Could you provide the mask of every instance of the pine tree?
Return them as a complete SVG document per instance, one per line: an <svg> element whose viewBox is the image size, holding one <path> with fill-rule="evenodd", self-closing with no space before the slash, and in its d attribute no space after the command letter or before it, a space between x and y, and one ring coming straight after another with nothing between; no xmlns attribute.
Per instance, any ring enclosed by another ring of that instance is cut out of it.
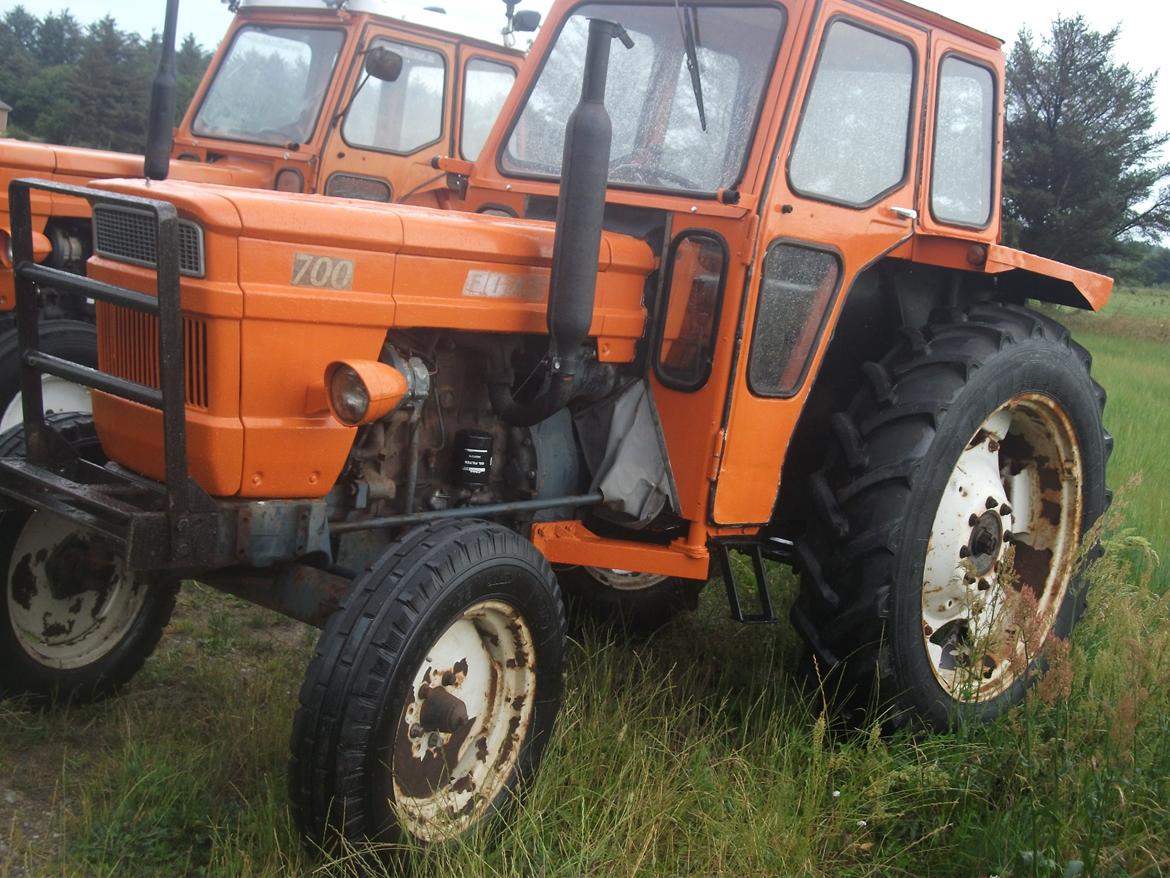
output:
<svg viewBox="0 0 1170 878"><path fill-rule="evenodd" d="M1170 166L1157 158L1170 135L1154 132L1156 74L1143 75L1113 57L1119 28L1102 33L1091 30L1082 17L1055 19L1048 35L1038 44L1027 30L1021 31L1008 62L1004 183L1008 237L1026 250L1094 269L1107 269L1127 237L1154 237L1170 231L1170 187L1158 187L1170 177Z"/></svg>

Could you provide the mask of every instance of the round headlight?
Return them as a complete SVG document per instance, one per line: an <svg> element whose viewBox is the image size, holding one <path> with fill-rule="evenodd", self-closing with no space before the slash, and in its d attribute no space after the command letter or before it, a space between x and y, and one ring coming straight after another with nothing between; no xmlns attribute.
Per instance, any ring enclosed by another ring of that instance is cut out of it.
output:
<svg viewBox="0 0 1170 878"><path fill-rule="evenodd" d="M365 383L356 370L344 363L337 363L331 371L328 381L330 405L335 416L344 423L351 426L361 423L365 417L370 405L370 395Z"/></svg>
<svg viewBox="0 0 1170 878"><path fill-rule="evenodd" d="M0 260L5 268L12 268L14 263L14 255L12 239L8 233L0 231Z"/></svg>

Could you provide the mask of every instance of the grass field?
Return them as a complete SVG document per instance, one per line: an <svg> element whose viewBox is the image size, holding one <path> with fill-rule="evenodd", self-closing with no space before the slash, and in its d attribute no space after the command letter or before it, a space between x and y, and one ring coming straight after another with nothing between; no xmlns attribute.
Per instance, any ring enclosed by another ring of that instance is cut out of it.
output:
<svg viewBox="0 0 1170 878"><path fill-rule="evenodd" d="M1120 493L1107 529L1107 558L1097 568L1089 613L1024 706L990 728L968 728L947 736L882 738L873 730L845 733L827 726L818 694L797 675L801 649L788 625L748 629L728 623L719 589L708 589L700 609L647 643L614 643L588 632L574 645L559 729L531 795L502 831L441 852L405 854L416 875L775 875L826 878L841 876L1170 876L1170 576L1155 556L1170 557L1169 454L1165 437L1170 431L1170 296L1122 293L1104 318L1061 314L1096 355L1096 374L1111 393L1106 422L1118 440L1110 477ZM259 876L360 874L353 860L325 860L302 851L286 814L284 778L287 738L295 696L316 633L198 587L188 589L160 650L124 696L99 706L39 714L12 703L0 705L0 876ZM791 577L778 571L775 587L780 602L791 598Z"/></svg>

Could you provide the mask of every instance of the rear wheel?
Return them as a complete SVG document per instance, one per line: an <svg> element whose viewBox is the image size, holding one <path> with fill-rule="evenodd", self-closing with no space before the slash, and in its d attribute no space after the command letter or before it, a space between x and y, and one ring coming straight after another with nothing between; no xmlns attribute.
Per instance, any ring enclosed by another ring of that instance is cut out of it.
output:
<svg viewBox="0 0 1170 878"><path fill-rule="evenodd" d="M1067 635L1084 607L1084 562L1080 538L1106 508L1105 465L1111 441L1100 423L1105 392L1089 377L1090 357L1057 323L1025 308L982 304L919 332L912 330L890 355L865 367L866 386L833 422L837 443L811 485L817 515L796 549L803 587L792 618L823 664L839 672L841 688L860 702L879 705L898 721L911 719L934 728L947 728L960 715L988 721L1022 697L1048 639Z"/></svg>
<svg viewBox="0 0 1170 878"><path fill-rule="evenodd" d="M59 319L44 321L39 325L40 349L46 353L84 365L96 368L96 330L93 325L75 320ZM21 375L17 331L11 328L0 337L0 434L21 423L23 419L20 379ZM42 379L42 392L45 411L49 413L76 412L89 413L92 409L89 389L85 387L54 376L44 375Z"/></svg>
<svg viewBox="0 0 1170 878"><path fill-rule="evenodd" d="M363 574L323 632L305 680L293 731L290 785L294 815L302 832L313 842L441 842L463 835L492 819L534 772L549 738L560 701L565 653L564 615L555 576L533 545L512 532L482 520L423 527L403 537Z"/></svg>
<svg viewBox="0 0 1170 878"><path fill-rule="evenodd" d="M22 510L5 512L0 520L0 568L6 575L3 599L0 603L0 693L85 702L112 694L135 674L155 648L174 608L177 584L153 584L141 576L130 575L114 548L100 536L50 512ZM105 461L89 416L69 414L50 416L46 421L85 459L95 462ZM0 438L0 456L18 456L24 453L23 433L19 428Z"/></svg>
<svg viewBox="0 0 1170 878"><path fill-rule="evenodd" d="M584 617L606 626L622 627L634 634L650 634L667 624L682 612L695 609L704 582L616 569L583 566L559 569L558 576L572 615L577 621Z"/></svg>

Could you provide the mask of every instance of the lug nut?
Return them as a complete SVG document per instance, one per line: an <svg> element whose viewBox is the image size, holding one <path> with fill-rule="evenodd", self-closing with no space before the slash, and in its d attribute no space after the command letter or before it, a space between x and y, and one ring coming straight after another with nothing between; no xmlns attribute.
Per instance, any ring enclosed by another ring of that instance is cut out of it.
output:
<svg viewBox="0 0 1170 878"><path fill-rule="evenodd" d="M996 508L999 504L1000 506L999 502L996 498L988 496L986 503L986 508L990 510Z"/></svg>

